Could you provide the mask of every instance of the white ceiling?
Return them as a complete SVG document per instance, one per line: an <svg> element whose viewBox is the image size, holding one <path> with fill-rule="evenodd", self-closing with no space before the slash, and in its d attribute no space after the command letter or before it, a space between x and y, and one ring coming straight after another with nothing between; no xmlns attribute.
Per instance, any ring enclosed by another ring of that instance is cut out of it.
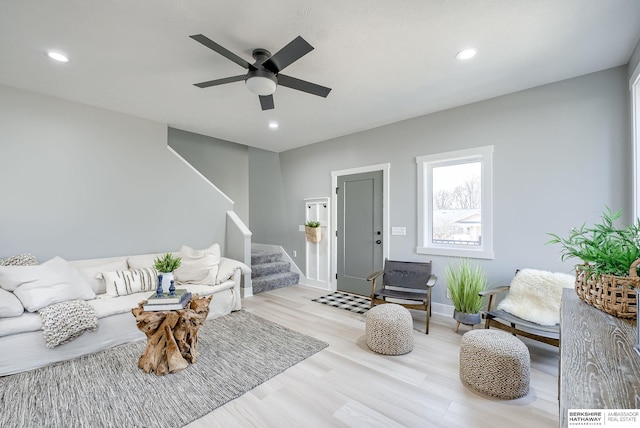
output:
<svg viewBox="0 0 640 428"><path fill-rule="evenodd" d="M277 152L539 85L626 64L640 36L640 0L233 0L3 0L0 4L0 83L157 121L173 127ZM285 69L284 74L333 88L326 99L283 87L276 89L274 110L262 112L257 96L249 92L242 81L200 90L192 84L245 73L244 69L188 37L199 32L252 63L251 51L259 46L274 53L300 34L316 49ZM478 56L465 63L455 60L456 52L470 46L477 48ZM55 63L44 55L47 49L57 49L69 55L69 63ZM279 121L280 129L270 130L267 125L270 120Z"/></svg>

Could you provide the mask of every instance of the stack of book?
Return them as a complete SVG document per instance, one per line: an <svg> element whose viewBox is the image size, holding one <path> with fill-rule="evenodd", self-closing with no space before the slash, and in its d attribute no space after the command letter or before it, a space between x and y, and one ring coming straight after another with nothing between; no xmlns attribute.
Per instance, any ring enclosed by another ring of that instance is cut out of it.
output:
<svg viewBox="0 0 640 428"><path fill-rule="evenodd" d="M156 311L177 310L184 309L191 299L192 294L185 289L175 289L175 295L172 296L164 292L162 297L158 297L156 293L153 294L147 298L147 303L143 305L143 311Z"/></svg>

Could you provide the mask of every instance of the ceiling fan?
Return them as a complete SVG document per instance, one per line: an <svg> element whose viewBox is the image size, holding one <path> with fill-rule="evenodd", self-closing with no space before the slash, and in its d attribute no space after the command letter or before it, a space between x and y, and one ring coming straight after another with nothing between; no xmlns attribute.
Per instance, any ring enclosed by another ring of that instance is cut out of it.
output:
<svg viewBox="0 0 640 428"><path fill-rule="evenodd" d="M247 75L240 75L198 83L193 85L203 88L244 80L249 90L259 96L262 110L274 109L273 93L279 85L326 98L332 89L279 73L285 68L308 53L314 48L300 36L297 37L273 55L266 49L258 48L253 50L252 55L255 60L254 64L249 63L240 57L201 34L189 36L200 43L248 70Z"/></svg>

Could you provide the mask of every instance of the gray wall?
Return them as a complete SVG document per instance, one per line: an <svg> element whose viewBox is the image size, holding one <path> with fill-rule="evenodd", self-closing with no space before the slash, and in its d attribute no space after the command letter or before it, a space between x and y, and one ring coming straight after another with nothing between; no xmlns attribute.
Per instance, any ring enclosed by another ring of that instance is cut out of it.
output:
<svg viewBox="0 0 640 428"><path fill-rule="evenodd" d="M560 263L558 247L545 245L551 232L563 234L574 226L598 220L605 206L631 213L631 155L627 67L620 67L401 122L281 153L280 157L290 240L282 243L290 254L297 249L297 263L304 271L304 235L296 230L304 219L302 200L307 197L330 196L331 171L390 162L390 225L407 227L407 236L391 236L390 257L408 260L433 259L435 272L442 280L434 292L435 302L451 303L445 299L443 273L450 258L416 255L416 156L494 144L494 260L480 261L494 285L508 282L516 268L528 267L571 272L572 262Z"/></svg>
<svg viewBox="0 0 640 428"><path fill-rule="evenodd" d="M35 253L42 261L57 255L70 259L76 259L177 250L183 243L200 249L216 241L224 245L226 213L233 205L167 149L167 125L7 87L0 86L0 182L2 186L2 208L0 212L0 257L26 251Z"/></svg>
<svg viewBox="0 0 640 428"><path fill-rule="evenodd" d="M249 228L252 232L252 242L263 244L282 245L291 240L289 223L292 219L286 208L286 202L281 173L279 157L277 153L250 147L249 149L250 181L249 190L251 209Z"/></svg>
<svg viewBox="0 0 640 428"><path fill-rule="evenodd" d="M635 48L630 57L630 59L628 65L628 74L629 78L631 78L633 73L637 69L640 64L640 39L635 47Z"/></svg>
<svg viewBox="0 0 640 428"><path fill-rule="evenodd" d="M249 171L248 146L205 136L169 127L168 138L168 144L234 202L234 210L245 224L249 225Z"/></svg>

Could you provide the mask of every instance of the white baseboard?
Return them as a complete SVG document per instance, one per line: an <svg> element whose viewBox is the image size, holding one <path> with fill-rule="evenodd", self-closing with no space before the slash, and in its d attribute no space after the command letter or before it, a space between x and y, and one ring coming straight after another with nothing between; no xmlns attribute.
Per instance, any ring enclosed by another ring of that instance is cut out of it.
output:
<svg viewBox="0 0 640 428"><path fill-rule="evenodd" d="M444 304L432 302L432 313L453 317L454 307L451 305Z"/></svg>

